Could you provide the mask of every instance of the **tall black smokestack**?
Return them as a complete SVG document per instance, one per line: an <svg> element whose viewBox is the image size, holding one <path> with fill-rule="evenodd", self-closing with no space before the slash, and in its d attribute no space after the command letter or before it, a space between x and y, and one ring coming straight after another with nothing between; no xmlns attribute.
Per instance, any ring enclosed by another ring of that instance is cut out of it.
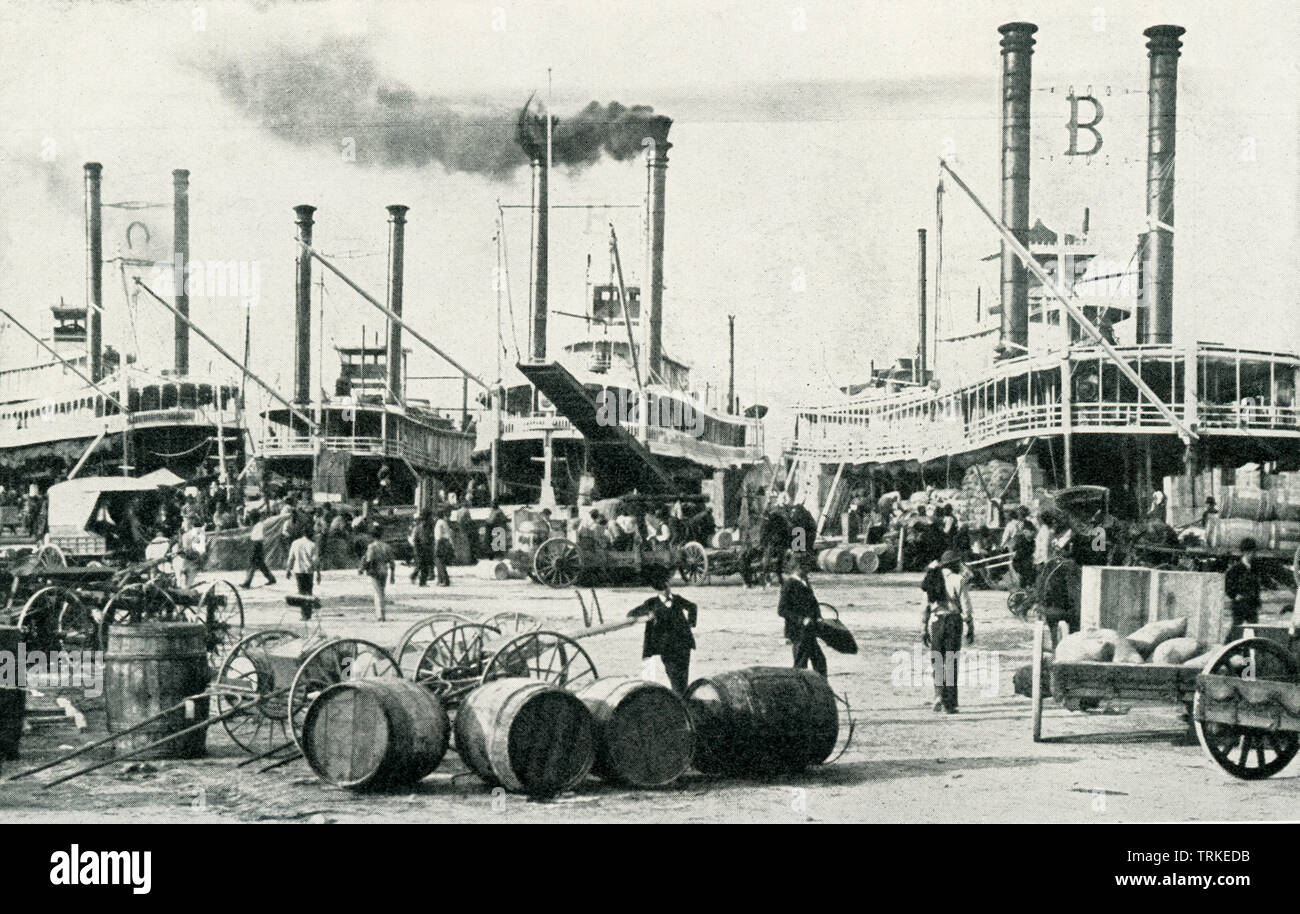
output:
<svg viewBox="0 0 1300 914"><path fill-rule="evenodd" d="M1002 191L1001 220L1021 243L1027 245L1029 222L1031 65L1036 25L1023 22L1012 22L999 27L1003 60L1002 167ZM1025 266L1013 252L1005 241L1001 248L1001 341L1003 358L1022 354L1028 346L1028 274Z"/></svg>
<svg viewBox="0 0 1300 914"><path fill-rule="evenodd" d="M388 308L398 316L402 316L403 304L404 249L405 215L410 207L395 204L386 207L390 215L389 226L389 265ZM395 322L391 324L388 346L388 386L394 398L401 401L404 397L402 386L402 327Z"/></svg>
<svg viewBox="0 0 1300 914"><path fill-rule="evenodd" d="M178 312L188 318L189 314L188 284L185 280L186 270L190 260L188 199L189 189L189 171L176 168L173 172L174 190L174 252L178 280L175 292L175 306ZM174 371L179 376L187 376L189 369L189 324L178 316L175 320L174 333Z"/></svg>
<svg viewBox="0 0 1300 914"><path fill-rule="evenodd" d="M1142 299L1139 303L1137 318L1137 338L1140 343L1171 343L1173 334L1174 176L1175 160L1177 70L1184 27L1159 24L1142 33L1148 38L1149 66L1149 106L1146 211L1148 226L1141 252Z"/></svg>
<svg viewBox="0 0 1300 914"><path fill-rule="evenodd" d="M533 269L532 312L532 358L539 361L545 360L547 351L548 284L549 280L548 259L549 242L548 237L548 172L545 159L539 156L532 159L533 194L532 202Z"/></svg>
<svg viewBox="0 0 1300 914"><path fill-rule="evenodd" d="M649 214L649 269L650 291L646 320L648 328L647 363L650 376L662 379L662 321L666 167L668 163L668 151L672 145L666 141L666 131L662 139L651 138L647 146L647 195Z"/></svg>
<svg viewBox="0 0 1300 914"><path fill-rule="evenodd" d="M102 251L102 206L101 191L102 167L100 163L91 162L84 165L87 269L87 304L86 325L87 373L94 382L103 378L102 353L103 260ZM122 368L125 369L125 353L122 353Z"/></svg>
<svg viewBox="0 0 1300 914"><path fill-rule="evenodd" d="M729 327L729 369L727 403L726 414L734 414L735 408L735 314L728 315Z"/></svg>
<svg viewBox="0 0 1300 914"><path fill-rule="evenodd" d="M915 380L922 383L926 380L928 348L927 329L927 267L926 230L922 227L918 232L918 346L916 364Z"/></svg>
<svg viewBox="0 0 1300 914"><path fill-rule="evenodd" d="M302 407L311 403L311 300L312 256L300 247L298 251L295 295L294 403ZM314 206L304 204L294 207L299 242L310 247L312 242Z"/></svg>

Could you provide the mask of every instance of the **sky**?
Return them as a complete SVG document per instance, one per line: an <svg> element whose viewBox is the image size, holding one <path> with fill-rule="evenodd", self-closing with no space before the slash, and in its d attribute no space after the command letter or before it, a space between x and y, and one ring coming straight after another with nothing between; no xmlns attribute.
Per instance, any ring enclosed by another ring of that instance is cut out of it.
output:
<svg viewBox="0 0 1300 914"><path fill-rule="evenodd" d="M259 282L253 316L252 368L286 393L292 381L294 204L316 205L316 245L379 299L384 299L387 204L408 204L406 314L412 323L488 382L527 345L528 217L529 178L510 145L514 114L534 92L565 123L591 101L647 106L673 119L667 186L664 347L715 387L726 380L727 314L736 314L738 396L770 405L769 450L789 433L792 403L833 401L836 389L915 349L916 229L930 232L930 281L941 340L979 330L996 295L995 232L949 181L944 195L941 266L935 204L941 154L996 212L1000 170L999 23L1023 19L1035 24L1031 219L1076 232L1088 206L1093 239L1122 270L1143 227L1147 72L1144 27L1167 22L1187 27L1180 66L1175 271L1175 335L1252 347L1297 348L1297 298L1297 10L1285 2L877 2L499 2L0 3L0 159L0 298L24 324L48 331L51 304L85 302L82 163L104 163L104 201L164 204L163 208L108 212L168 224L172 168L191 170L191 260L241 263ZM590 165L555 167L552 205L618 205L618 209L556 209L551 227L551 308L582 312L587 281L607 281L609 221L617 227L628 283L642 281L644 161L603 156ZM170 353L170 316L143 301L129 323L119 275L106 269L107 339L164 366ZM327 350L380 330L382 317L329 277L313 348L326 351L326 386L337 366ZM244 295L194 295L192 317L232 352L243 350ZM1070 88L1103 102L1103 149L1094 157L1067 157ZM937 344L935 370L951 379L984 354L982 341ZM34 348L11 329L0 331L0 368L30 362ZM506 272L499 354L496 221L504 213ZM458 406L459 382L416 381L414 393ZM411 376L446 376L451 370L412 342ZM552 317L551 353L583 330L581 320ZM192 342L192 367L228 371L206 343Z"/></svg>

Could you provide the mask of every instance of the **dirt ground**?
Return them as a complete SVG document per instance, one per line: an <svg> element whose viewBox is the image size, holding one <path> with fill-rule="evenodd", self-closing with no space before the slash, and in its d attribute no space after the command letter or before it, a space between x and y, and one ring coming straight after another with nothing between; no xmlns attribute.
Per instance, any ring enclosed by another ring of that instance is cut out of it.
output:
<svg viewBox="0 0 1300 914"><path fill-rule="evenodd" d="M235 765L246 757L218 725L210 730L206 760L112 763L98 772L47 790L40 785L52 775L0 782L0 822L309 822L844 821L871 822L1099 822L1300 819L1300 765L1259 784L1230 779L1188 737L1176 706L1146 706L1110 713L1076 713L1049 706L1044 722L1045 743L1031 741L1029 700L1013 695L1011 676L1028 659L1031 628L1008 615L1004 592L975 593L978 659L967 667L978 675L963 683L959 715L935 714L932 687L914 676L919 626L919 575L817 576L812 580L821 600L835 605L861 645L857 656L830 655L831 686L849 700L854 721L853 742L839 760L795 778L766 781L709 779L692 773L663 791L633 791L590 780L578 791L544 803L489 790L450 752L438 770L414 789L398 794L356 795L320 782L302 761L264 773ZM318 592L325 601L323 628L332 636L358 636L389 646L418 617L445 608L477 618L515 609L543 618L558 631L582 629L581 609L572 591L549 591L528 581L492 581L485 565L454 570L453 587L417 589L399 573L387 624L371 622L364 580L352 572L329 572ZM745 590L734 577L679 591L701 606L692 678L752 665L787 665L791 657L775 612L777 591ZM42 725L23 736L21 761L5 763L5 777L104 733L103 714L91 712L84 733L67 723ZM639 675L641 628L637 626L582 641L602 675ZM245 592L248 628L297 626L296 612L282 603L291 586L285 580ZM649 594L626 587L598 591L606 619L620 617ZM48 695L31 703L41 708L53 704Z"/></svg>

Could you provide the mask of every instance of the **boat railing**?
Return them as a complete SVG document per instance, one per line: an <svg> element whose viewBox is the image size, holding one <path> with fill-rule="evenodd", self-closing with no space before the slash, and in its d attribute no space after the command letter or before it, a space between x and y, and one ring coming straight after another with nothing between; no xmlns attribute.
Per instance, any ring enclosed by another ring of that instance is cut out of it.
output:
<svg viewBox="0 0 1300 914"><path fill-rule="evenodd" d="M388 439L376 436L328 436L321 438L306 436L265 435L258 448L261 457L314 456L319 446L329 450L345 451L355 456L374 456L404 459L416 465L439 467L469 468L472 447L472 437L461 433L450 433L445 436L429 436L426 440L427 446L422 448L411 442Z"/></svg>

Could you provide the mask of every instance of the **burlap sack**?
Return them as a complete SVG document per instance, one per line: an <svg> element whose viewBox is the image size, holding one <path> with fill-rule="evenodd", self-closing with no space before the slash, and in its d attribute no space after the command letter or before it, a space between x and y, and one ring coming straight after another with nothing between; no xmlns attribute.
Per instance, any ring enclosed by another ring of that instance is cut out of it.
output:
<svg viewBox="0 0 1300 914"><path fill-rule="evenodd" d="M1184 616L1172 619L1149 623L1127 637L1129 641L1144 657L1150 657L1157 646L1167 640L1184 636L1186 629L1187 621Z"/></svg>
<svg viewBox="0 0 1300 914"><path fill-rule="evenodd" d="M1181 664L1203 653L1203 647L1195 638L1180 637L1168 639L1157 645L1151 655L1151 663L1156 664L1176 665Z"/></svg>

